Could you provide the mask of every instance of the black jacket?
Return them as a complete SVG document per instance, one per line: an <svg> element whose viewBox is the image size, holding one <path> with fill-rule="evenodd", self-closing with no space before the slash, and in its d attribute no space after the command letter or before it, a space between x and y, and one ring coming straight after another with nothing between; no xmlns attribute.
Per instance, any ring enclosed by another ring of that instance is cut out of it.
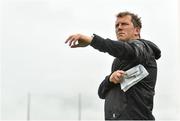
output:
<svg viewBox="0 0 180 121"><path fill-rule="evenodd" d="M157 68L156 59L159 59L161 55L161 52L157 46L153 43L149 41L141 39L137 40L128 41L128 42L119 41L115 41L108 39L104 39L99 36L95 35L91 43L91 46L98 50L102 52L106 52L115 57L112 67L111 74L105 77L105 78L100 85L98 90L98 94L101 99L105 99L105 119L108 120L153 120L155 119L153 115L152 116L153 103L153 99L155 92L154 90L156 82L157 72ZM149 75L125 92L122 91L120 85L118 84L111 83L109 80L110 75L115 71L118 70L123 70L125 71L137 65L142 64L146 69L149 73Z"/></svg>

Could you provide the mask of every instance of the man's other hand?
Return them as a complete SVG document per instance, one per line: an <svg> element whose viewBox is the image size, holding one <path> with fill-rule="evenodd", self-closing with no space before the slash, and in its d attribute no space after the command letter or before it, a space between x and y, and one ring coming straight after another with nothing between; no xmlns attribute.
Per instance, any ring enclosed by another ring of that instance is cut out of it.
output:
<svg viewBox="0 0 180 121"><path fill-rule="evenodd" d="M125 73L125 72L121 70L116 70L118 71L113 72L110 77L109 80L111 82L115 84L121 83L123 81L123 77Z"/></svg>

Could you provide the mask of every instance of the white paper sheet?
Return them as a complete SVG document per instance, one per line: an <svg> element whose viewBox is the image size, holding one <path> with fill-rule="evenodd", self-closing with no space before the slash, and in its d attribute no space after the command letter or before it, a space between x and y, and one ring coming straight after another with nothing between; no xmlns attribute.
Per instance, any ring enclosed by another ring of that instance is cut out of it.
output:
<svg viewBox="0 0 180 121"><path fill-rule="evenodd" d="M143 65L140 64L126 71L125 74L123 81L120 85L122 90L125 92L134 85L140 81L144 78L149 75L149 74L146 69L145 69Z"/></svg>

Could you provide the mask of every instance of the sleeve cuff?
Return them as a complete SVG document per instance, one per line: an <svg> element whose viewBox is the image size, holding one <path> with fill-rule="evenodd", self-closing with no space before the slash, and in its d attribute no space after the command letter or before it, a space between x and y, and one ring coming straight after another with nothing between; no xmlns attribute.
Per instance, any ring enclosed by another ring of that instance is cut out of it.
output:
<svg viewBox="0 0 180 121"><path fill-rule="evenodd" d="M104 39L101 37L95 34L93 34L93 38L90 44L90 45L96 49L99 49L97 48L101 47L101 45Z"/></svg>
<svg viewBox="0 0 180 121"><path fill-rule="evenodd" d="M113 84L115 83L110 82L109 77L110 79L110 75L108 76L107 76L105 80L105 84L108 86L113 86L117 84Z"/></svg>

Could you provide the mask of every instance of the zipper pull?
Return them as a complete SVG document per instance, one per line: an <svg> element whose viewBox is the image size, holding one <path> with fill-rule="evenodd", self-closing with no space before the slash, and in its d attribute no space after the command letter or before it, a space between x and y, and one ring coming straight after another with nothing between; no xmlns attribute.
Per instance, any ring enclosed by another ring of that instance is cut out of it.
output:
<svg viewBox="0 0 180 121"><path fill-rule="evenodd" d="M113 118L117 117L116 116L114 112L113 114Z"/></svg>

